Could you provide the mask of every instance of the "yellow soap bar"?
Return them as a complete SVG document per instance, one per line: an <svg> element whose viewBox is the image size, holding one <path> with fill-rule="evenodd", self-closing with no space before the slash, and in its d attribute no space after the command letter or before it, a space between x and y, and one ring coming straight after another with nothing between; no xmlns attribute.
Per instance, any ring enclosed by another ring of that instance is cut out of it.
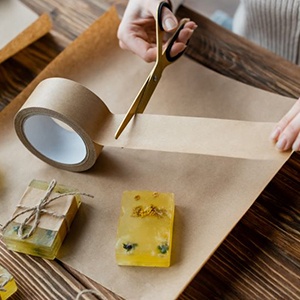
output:
<svg viewBox="0 0 300 300"><path fill-rule="evenodd" d="M81 203L81 198L79 194L74 195L67 195L51 202L44 209L49 213L42 213L39 222L38 226L31 236L27 238L23 238L18 235L18 231L21 224L29 214L29 212L22 215L8 225L3 233L3 240L9 250L42 257L48 259L54 259L58 252L76 214ZM44 196L48 188L49 183L37 180L33 180L27 188L20 202L21 208L17 208L14 214L15 215L28 207L35 207ZM50 199L59 195L76 191L75 189L57 184L48 198ZM25 225L23 234L28 233L33 226L34 220Z"/></svg>
<svg viewBox="0 0 300 300"><path fill-rule="evenodd" d="M159 267L169 267L171 259L172 238L175 207L174 200L174 195L171 193L161 193L149 191L125 191L122 196L121 209L118 226L116 248L116 258L118 265L138 266Z"/></svg>
<svg viewBox="0 0 300 300"><path fill-rule="evenodd" d="M0 267L0 300L5 300L7 299L17 291L17 286L13 277L6 269L1 266Z"/></svg>

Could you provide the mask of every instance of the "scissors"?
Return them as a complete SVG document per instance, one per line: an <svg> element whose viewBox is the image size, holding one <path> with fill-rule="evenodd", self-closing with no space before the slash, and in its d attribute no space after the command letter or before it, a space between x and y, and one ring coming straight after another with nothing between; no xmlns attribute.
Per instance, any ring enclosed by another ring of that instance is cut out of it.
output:
<svg viewBox="0 0 300 300"><path fill-rule="evenodd" d="M181 57L184 51L180 52L175 56L171 56L171 49L173 45L177 39L180 32L184 27L184 26L190 19L183 19L181 20L177 29L167 43L167 45L164 51L162 50L163 46L163 36L164 32L162 24L162 14L163 6L171 10L170 5L166 2L161 2L158 7L157 11L156 26L156 32L157 54L156 62L154 66L146 80L132 104L120 125L115 134L115 139L117 139L125 128L134 115L138 113L143 113L158 83L161 77L163 70L169 65Z"/></svg>

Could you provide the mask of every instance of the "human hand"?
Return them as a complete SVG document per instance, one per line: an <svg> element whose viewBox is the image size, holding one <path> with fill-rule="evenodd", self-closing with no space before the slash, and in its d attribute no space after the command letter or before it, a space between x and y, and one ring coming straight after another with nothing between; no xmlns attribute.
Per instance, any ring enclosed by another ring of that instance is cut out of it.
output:
<svg viewBox="0 0 300 300"><path fill-rule="evenodd" d="M155 61L156 57L156 45L155 22L157 8L161 0L129 0L128 4L118 30L118 36L120 47L125 50L129 50L138 55L147 62ZM175 56L186 48L186 44L197 26L193 21L189 21L185 25L183 29L181 30L177 40L172 47L170 55ZM166 32L172 32L178 27L178 21L172 12L168 9L164 7L162 13L162 21L163 27Z"/></svg>
<svg viewBox="0 0 300 300"><path fill-rule="evenodd" d="M300 97L293 106L287 113L279 122L272 132L270 137L276 144L277 149L281 151L286 151L290 149L296 151L300 151Z"/></svg>

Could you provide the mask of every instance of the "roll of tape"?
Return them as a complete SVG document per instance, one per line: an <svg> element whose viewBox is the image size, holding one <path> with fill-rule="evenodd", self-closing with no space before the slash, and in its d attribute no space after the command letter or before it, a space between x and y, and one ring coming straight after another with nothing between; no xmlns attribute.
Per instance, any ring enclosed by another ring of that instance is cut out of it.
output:
<svg viewBox="0 0 300 300"><path fill-rule="evenodd" d="M59 78L50 78L41 82L33 92L22 108L15 117L15 126L16 132L19 138L28 149L35 155L44 161L56 167L72 171L83 171L89 169L95 162L100 153L103 146L94 142L96 126L100 126L106 117L110 113L104 103L93 93L83 86L70 80Z"/></svg>
<svg viewBox="0 0 300 300"><path fill-rule="evenodd" d="M94 165L103 147L110 146L149 150L224 156L251 159L275 159L284 154L278 152L268 140L268 135L275 124L271 123L252 122L174 116L138 114L127 127L118 140L114 140L114 134L124 116L112 114L103 101L87 88L73 81L62 78L48 78L40 83L32 93L15 117L15 130L22 143L35 155L47 163L56 167L71 171L85 171Z"/></svg>

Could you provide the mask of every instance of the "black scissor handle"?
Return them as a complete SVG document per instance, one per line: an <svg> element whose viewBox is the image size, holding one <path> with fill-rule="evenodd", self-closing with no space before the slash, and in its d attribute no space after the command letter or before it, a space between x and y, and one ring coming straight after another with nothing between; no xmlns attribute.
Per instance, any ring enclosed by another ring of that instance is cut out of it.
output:
<svg viewBox="0 0 300 300"><path fill-rule="evenodd" d="M170 62L174 62L175 61L184 54L185 50L185 49L176 55L175 56L171 56L171 49L174 44L176 41L182 29L184 28L185 24L182 24L177 30L175 35L169 40L168 45L165 51L167 60ZM189 41L185 44L187 45Z"/></svg>
<svg viewBox="0 0 300 300"><path fill-rule="evenodd" d="M163 7L165 7L171 11L172 11L171 5L169 3L165 2L161 2L158 7L158 15L157 13L158 20L158 24L160 28L161 31L165 31L164 30L162 23L162 13Z"/></svg>
<svg viewBox="0 0 300 300"><path fill-rule="evenodd" d="M181 30L184 28L185 24L181 24L179 28L177 28L176 32L168 42L168 45L165 51L166 57L169 62L173 62L177 60L178 58L182 56L185 51L186 50L184 50L176 55L175 56L171 56L171 49L174 44L176 41L179 35ZM165 7L172 11L171 5L169 3L165 2L161 2L158 7L158 16L157 14L158 20L158 24L160 28L161 31L164 31L162 23L162 13L163 7ZM188 44L189 40L187 43Z"/></svg>

